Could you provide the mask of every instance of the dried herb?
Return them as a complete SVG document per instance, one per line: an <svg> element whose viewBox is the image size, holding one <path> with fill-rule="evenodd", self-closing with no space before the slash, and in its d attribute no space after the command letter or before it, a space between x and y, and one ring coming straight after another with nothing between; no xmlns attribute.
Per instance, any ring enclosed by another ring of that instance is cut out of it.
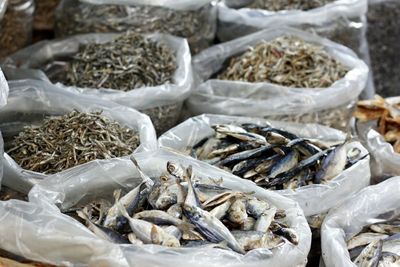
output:
<svg viewBox="0 0 400 267"><path fill-rule="evenodd" d="M32 27L33 15L34 9L33 0L9 0L7 7L6 12L3 17L0 24L0 58L5 57L13 53L22 48L30 43L32 36Z"/></svg>
<svg viewBox="0 0 400 267"><path fill-rule="evenodd" d="M56 24L56 34L62 36L67 36L79 33L108 32L117 32L134 31L138 33L146 33L159 32L168 33L177 36L187 38L193 51L197 52L206 48L211 44L214 38L215 25L209 23L211 6L207 5L199 10L176 10L163 7L151 6L115 5L102 4L100 5L81 2L77 0L71 0L66 2L58 17Z"/></svg>
<svg viewBox="0 0 400 267"><path fill-rule="evenodd" d="M255 46L250 48L242 55L231 59L229 65L218 77L218 79L251 82L268 82L290 87L307 88L323 88L328 87L338 80L344 77L348 70L345 66L332 57L325 51L323 47L308 43L297 37L286 36L277 38L269 42L264 41Z"/></svg>
<svg viewBox="0 0 400 267"><path fill-rule="evenodd" d="M327 4L336 1L334 0L254 0L249 6L248 4L248 8L263 9L271 11L292 10L310 10L316 8L321 7Z"/></svg>
<svg viewBox="0 0 400 267"><path fill-rule="evenodd" d="M51 117L46 118L42 124L38 127L29 126L24 128L14 140L11 147L7 152L22 168L46 174L51 174L97 159L105 159L126 156L132 153L138 146L140 142L138 134L135 130L122 126L118 123L103 116L101 112L85 113L75 110L63 116Z"/></svg>
<svg viewBox="0 0 400 267"><path fill-rule="evenodd" d="M96 43L85 44L81 46L79 52L74 56L67 69L64 84L97 89L100 88L107 88L125 91L143 87L155 86L170 83L173 75L177 67L175 55L169 47L165 45L135 33L127 33L109 42L100 44Z"/></svg>
<svg viewBox="0 0 400 267"><path fill-rule="evenodd" d="M35 1L36 7L35 5L34 27L35 29L42 30L52 30L54 27L55 15L55 11L60 0L38 0L40 1Z"/></svg>

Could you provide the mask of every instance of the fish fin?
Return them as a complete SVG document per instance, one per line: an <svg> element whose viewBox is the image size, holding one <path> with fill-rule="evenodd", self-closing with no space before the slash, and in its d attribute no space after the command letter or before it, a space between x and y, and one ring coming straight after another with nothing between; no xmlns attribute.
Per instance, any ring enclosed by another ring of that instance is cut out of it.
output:
<svg viewBox="0 0 400 267"><path fill-rule="evenodd" d="M118 202L119 203L116 203L118 209L123 217L128 218L126 219L131 219L131 218L128 213L126 209L122 204Z"/></svg>
<svg viewBox="0 0 400 267"><path fill-rule="evenodd" d="M115 191L114 189L113 195L115 202L116 204L121 197L122 191L121 189L120 189L116 189Z"/></svg>
<svg viewBox="0 0 400 267"><path fill-rule="evenodd" d="M150 234L152 243L155 244L159 245L161 244L160 235L160 234L156 226L154 224L151 229L151 233Z"/></svg>
<svg viewBox="0 0 400 267"><path fill-rule="evenodd" d="M130 159L133 163L137 169L141 177L148 187L149 188L150 188L154 185L154 181L147 175L143 172L139 165L137 161L132 154L130 157Z"/></svg>

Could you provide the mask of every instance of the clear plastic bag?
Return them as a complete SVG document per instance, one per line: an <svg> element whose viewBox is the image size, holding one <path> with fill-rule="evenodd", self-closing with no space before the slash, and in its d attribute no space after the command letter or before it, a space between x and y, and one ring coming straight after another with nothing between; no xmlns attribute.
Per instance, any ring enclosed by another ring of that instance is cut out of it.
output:
<svg viewBox="0 0 400 267"><path fill-rule="evenodd" d="M399 18L400 14L400 1L396 0L370 0L368 10L368 29L367 33L372 70L376 89L376 92L383 97L395 96L399 95L400 76L398 74L400 70L397 63L400 56L400 22Z"/></svg>
<svg viewBox="0 0 400 267"><path fill-rule="evenodd" d="M317 33L317 34L342 44L354 50L360 55L368 55L368 48L365 35L366 31L366 24L367 0L347 0L335 1L324 6L306 11L298 10L271 11L256 9L245 8L246 4L251 1L223 0L218 6L219 11L218 24L218 38L223 41L228 41L255 31L262 29L269 28L273 25L281 25L293 27Z"/></svg>
<svg viewBox="0 0 400 267"><path fill-rule="evenodd" d="M154 128L149 117L133 109L122 106L112 102L78 94L64 90L44 81L32 80L23 80L9 82L11 88L7 105L0 110L0 124L7 151L7 144L26 126L41 122L45 116L54 115L63 115L75 109L84 112L102 111L103 115L118 122L122 125L126 126L137 131L140 139L140 144L135 152L152 150L157 149L157 142ZM49 176L44 174L23 169L6 153L4 153L5 158L4 165L4 175L3 184L10 188L26 194L31 188L35 184ZM103 161L107 163L108 159Z"/></svg>
<svg viewBox="0 0 400 267"><path fill-rule="evenodd" d="M111 0L62 0L57 12L56 27L56 36L67 36L82 33L135 31L142 33L163 32L188 39L192 51L196 53L208 47L214 41L216 30L217 9L214 3L210 0L193 1L191 0L173 1L169 0L165 1L157 1L129 0L125 1Z"/></svg>
<svg viewBox="0 0 400 267"><path fill-rule="evenodd" d="M357 267L351 260L347 248L346 241L360 232L364 226L383 220L399 216L400 212L400 177L394 177L377 185L370 186L366 188L354 195L344 203L336 208L332 209L327 216L322 226L322 234L321 238L322 246L322 253L325 266L330 267L334 266L341 267Z"/></svg>
<svg viewBox="0 0 400 267"><path fill-rule="evenodd" d="M0 59L11 54L24 47L30 43L32 38L32 30L34 7L34 0L9 0L7 1L1 1L0 8L0 14L5 14L0 16Z"/></svg>
<svg viewBox="0 0 400 267"><path fill-rule="evenodd" d="M276 192L299 203L306 216L317 215L326 212L352 194L369 185L370 180L369 157L368 156L346 170L326 184L310 185L298 188L295 190L280 190ZM244 123L254 123L260 125L266 125L267 121L263 119L254 118L213 115L202 115L189 119L165 133L159 139L159 145L185 154L190 154L188 150L200 141L214 133L211 125L215 124ZM272 126L292 132L301 137L317 139L325 141L340 141L345 139L345 134L340 131L316 124L301 124L280 122L268 121ZM348 145L349 150L354 147L359 148L362 152L361 156L365 155L369 152L358 142L353 142Z"/></svg>
<svg viewBox="0 0 400 267"><path fill-rule="evenodd" d="M64 87L69 90L104 99L113 101L122 105L137 109L149 115L156 126L157 133L161 133L176 125L180 115L182 103L190 93L193 83L191 64L191 54L186 40L168 35L164 34L152 34L147 36L156 41L162 42L169 46L175 53L178 66L171 83L153 87L145 87L125 92L114 89L99 89L67 87L57 82L57 86ZM102 43L109 41L115 38L119 34L85 34L58 40L41 42L26 48L3 60L4 70L8 79L22 79L26 78L31 79L52 80L51 73L47 74L40 70L41 68L56 61L65 61L65 58L75 54L78 50L80 44L91 42ZM63 71L62 67L57 69L57 64L55 68L51 68L52 74Z"/></svg>
<svg viewBox="0 0 400 267"><path fill-rule="evenodd" d="M194 70L199 76L199 85L187 102L187 106L192 115L207 113L263 117L271 118L273 116L287 116L286 121L296 121L301 114L320 114L316 116L306 116L300 121L308 123L318 123L341 129L347 128L349 122L332 119L329 110L337 110L342 118L350 118L353 106L348 103L354 103L367 84L368 74L368 66L349 49L340 45L308 33L290 28L281 28L279 29L268 29L222 44L214 46L197 55L193 60ZM339 80L329 87L310 89L290 88L269 83L250 83L234 81L226 81L211 79L212 75L221 69L226 59L244 51L250 46L254 45L263 40L272 40L281 35L291 35L298 36L306 41L322 45L333 56L349 68L350 70L343 79Z"/></svg>
<svg viewBox="0 0 400 267"><path fill-rule="evenodd" d="M75 266L87 265L92 266L144 266L163 266L167 267L192 266L278 266L286 267L305 266L311 240L310 230L302 211L295 202L270 191L263 190L246 181L241 180L218 169L186 157L166 151L161 150L148 153L138 153L135 157L144 172L151 176L159 175L164 171L167 161L178 162L186 167L192 165L194 173L201 179L216 177L224 179L223 186L236 190L254 192L255 196L269 201L278 208L286 210L289 226L299 233L299 244L295 246L287 244L273 251L262 249L253 250L245 255L240 255L231 251L215 249L200 249L180 248L174 249L153 245L136 246L132 245L114 245L98 238L81 224L69 216L61 214L53 203L63 210L95 199L104 198L111 200L114 189L119 188L129 189L139 184L141 180L132 162L127 159L113 159L108 163L93 161L77 168L65 171L48 178L33 188L29 194L30 204L16 201L0 202L1 221L0 226L0 248L27 258L60 265Z"/></svg>

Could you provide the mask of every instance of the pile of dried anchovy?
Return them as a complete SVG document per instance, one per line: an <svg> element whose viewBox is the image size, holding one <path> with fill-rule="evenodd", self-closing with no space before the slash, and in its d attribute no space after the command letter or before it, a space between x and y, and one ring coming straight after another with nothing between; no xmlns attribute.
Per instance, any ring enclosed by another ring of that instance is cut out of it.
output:
<svg viewBox="0 0 400 267"><path fill-rule="evenodd" d="M35 8L34 25L35 29L42 30L52 30L54 26L55 16L55 11L60 0L41 0L39 1L35 1Z"/></svg>
<svg viewBox="0 0 400 267"><path fill-rule="evenodd" d="M395 152L400 153L400 101L396 103L388 103L383 97L378 96L373 100L369 100L359 101L357 104L357 109L354 114L356 118L363 122L372 121L377 121L378 132L384 137L385 141L392 144Z"/></svg>
<svg viewBox="0 0 400 267"><path fill-rule="evenodd" d="M20 1L10 0L7 5L7 9L0 23L0 58L5 57L28 45L31 40L32 34L32 27L33 15L34 9L33 0L24 0Z"/></svg>
<svg viewBox="0 0 400 267"><path fill-rule="evenodd" d="M170 83L177 67L175 55L171 49L167 46L135 33L127 33L109 42L101 44L93 43L82 45L79 52L74 56L68 67L65 81L61 81L68 85L90 88L106 88L127 91L147 86L155 86Z"/></svg>
<svg viewBox="0 0 400 267"><path fill-rule="evenodd" d="M400 220L395 220L383 223L378 223L367 226L358 234L350 239L347 243L347 248L349 251L351 260L358 266L400 266L400 253L399 255L400 247Z"/></svg>
<svg viewBox="0 0 400 267"><path fill-rule="evenodd" d="M51 174L88 162L97 159L105 159L130 155L137 148L140 143L139 136L135 130L124 127L118 123L103 116L100 112L88 113L84 113L77 111L73 111L63 116L53 117L47 117L39 127L28 126L12 141L12 146L7 152L22 168L46 174Z"/></svg>
<svg viewBox="0 0 400 267"><path fill-rule="evenodd" d="M222 181L210 180L206 182L197 178L192 172L192 167L185 168L178 164L170 162L167 163L166 170L159 178L153 181L141 171L135 159L131 158L142 176L143 182L131 191L119 198L121 191L114 192L116 199L115 203L111 204L104 200L92 202L81 209L77 209L78 216L84 220L88 228L101 238L115 243L152 244L174 247L202 247L230 249L238 253L244 254L248 251L259 248L273 249L289 242L296 246L299 239L297 233L286 224L286 214L284 210L280 210L265 201L254 197L252 193L233 191L221 186Z"/></svg>
<svg viewBox="0 0 400 267"><path fill-rule="evenodd" d="M116 5L94 4L86 3L76 0L70 0L60 14L57 20L56 33L63 36L72 35L79 33L108 32L117 32L134 31L138 33L143 33L162 32L181 37L187 38L193 50L197 52L207 47L213 38L208 37L213 33L212 23L208 23L210 12L210 6L206 6L198 10L176 10L163 7L151 6Z"/></svg>
<svg viewBox="0 0 400 267"><path fill-rule="evenodd" d="M263 9L271 11L292 10L310 10L316 8L321 7L329 3L336 1L337 0L254 0L251 4L246 7L258 9Z"/></svg>
<svg viewBox="0 0 400 267"><path fill-rule="evenodd" d="M360 158L361 151L356 148L347 150L347 142L332 145L324 143L318 140L301 138L290 132L268 126L264 127L252 124L244 124L240 126L230 124L228 125L214 125L215 134L202 140L193 147L192 155L215 166L226 170L242 178L254 181L258 185L270 189L294 189L306 185L323 183L333 179L345 169L357 162Z"/></svg>
<svg viewBox="0 0 400 267"><path fill-rule="evenodd" d="M345 76L348 71L346 67L327 53L322 46L315 45L293 36L280 37L268 42L264 41L255 46L250 48L242 55L231 59L228 66L222 73L218 75L217 79L250 82L268 82L284 86L302 88L323 88L331 86L332 84Z"/></svg>

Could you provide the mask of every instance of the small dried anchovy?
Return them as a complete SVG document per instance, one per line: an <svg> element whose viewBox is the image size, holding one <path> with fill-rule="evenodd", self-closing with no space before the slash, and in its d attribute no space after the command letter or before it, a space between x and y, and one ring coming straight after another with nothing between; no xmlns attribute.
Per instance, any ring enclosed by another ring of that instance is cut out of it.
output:
<svg viewBox="0 0 400 267"><path fill-rule="evenodd" d="M308 43L298 37L290 36L283 36L269 42L264 41L255 46L250 48L242 55L231 59L228 66L222 73L217 76L218 79L227 80L253 82L268 82L284 86L302 88L323 88L328 87L338 80L344 77L348 71L346 67L328 54L323 47Z"/></svg>
<svg viewBox="0 0 400 267"><path fill-rule="evenodd" d="M159 177L150 178L141 170L135 159L131 159L140 171L142 182L124 195L120 189L114 192L115 200L114 205L105 199L97 199L83 207L75 207L76 214L68 214L85 224L91 231L99 237L114 243L127 244L131 243L136 245L151 244L169 247L214 248L230 250L242 254L254 249L265 248L272 250L285 244L298 245L299 239L298 233L288 225L286 211L279 209L267 201L256 197L251 193L236 191L223 187L223 180L203 179L194 175L192 165L186 168L175 162L167 162L165 169Z"/></svg>
<svg viewBox="0 0 400 267"><path fill-rule="evenodd" d="M106 159L125 156L129 155L139 146L140 142L138 133L134 130L122 126L118 123L103 116L101 112L85 113L75 110L63 116L51 117L47 117L39 127L28 126L13 140L11 148L7 152L22 168L46 174L51 174L88 162L97 159Z"/></svg>
<svg viewBox="0 0 400 267"><path fill-rule="evenodd" d="M343 171L357 162L361 159L361 151L357 148L347 148L348 141L331 144L325 143L321 140L302 138L291 132L269 126L261 126L249 123L244 125L224 124L213 125L214 134L202 140L192 148L191 154L199 159L232 173L237 176L254 181L258 185L271 190L294 189L304 186L329 182Z"/></svg>
<svg viewBox="0 0 400 267"><path fill-rule="evenodd" d="M213 40L214 26L209 21L210 11L212 7L208 5L198 10L176 10L163 7L152 6L116 5L107 5L103 4L99 5L81 2L77 0L71 0L66 2L64 8L57 18L56 25L56 35L65 36L73 35L79 33L112 32L117 32L134 31L138 33L144 33L161 32L185 38L187 38L193 52L198 52L208 47Z"/></svg>
<svg viewBox="0 0 400 267"><path fill-rule="evenodd" d="M60 0L38 0L40 1L35 1L36 6L35 7L34 24L34 28L40 30L52 30L54 27L55 15L55 11Z"/></svg>
<svg viewBox="0 0 400 267"><path fill-rule="evenodd" d="M310 10L316 8L321 7L329 3L336 1L337 0L256 0L246 7L258 9L263 9L271 11L292 10L305 10L303 11Z"/></svg>
<svg viewBox="0 0 400 267"><path fill-rule="evenodd" d="M128 91L138 88L156 86L170 83L177 67L174 52L167 46L135 33L127 33L109 42L101 44L93 43L82 45L79 51L68 65L64 84L95 89L101 88L105 88Z"/></svg>

